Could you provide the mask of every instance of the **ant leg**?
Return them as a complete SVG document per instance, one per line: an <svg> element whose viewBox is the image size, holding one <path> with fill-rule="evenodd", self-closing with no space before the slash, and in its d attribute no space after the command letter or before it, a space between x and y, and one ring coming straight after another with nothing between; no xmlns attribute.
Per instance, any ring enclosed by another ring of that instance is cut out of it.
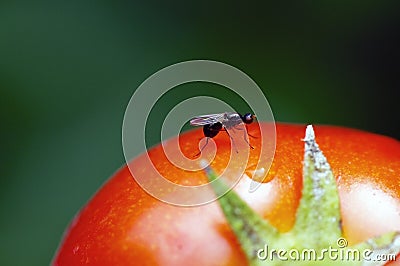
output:
<svg viewBox="0 0 400 266"><path fill-rule="evenodd" d="M252 135L248 133L248 126L246 123L245 125L247 133L247 135L253 138L257 139L257 137ZM241 131L245 129L238 127L235 126L234 128L237 130L241 130Z"/></svg>
<svg viewBox="0 0 400 266"><path fill-rule="evenodd" d="M255 139L256 139L258 138L248 133L249 131L248 130L248 126L246 123L245 127L246 126L247 135Z"/></svg>
<svg viewBox="0 0 400 266"><path fill-rule="evenodd" d="M209 139L209 137L207 137L206 142L203 146L204 147L201 147L199 152L195 155L192 157L194 158L198 157L202 152L205 147L207 146Z"/></svg>
<svg viewBox="0 0 400 266"><path fill-rule="evenodd" d="M246 126L246 130L245 132L243 128L237 128L235 129L243 131L243 137L244 139L251 149L255 149L254 148L249 142L247 138L246 139L246 132L248 132L247 129L247 124ZM247 134L247 135L251 137L255 138L257 138L253 136L248 133Z"/></svg>
<svg viewBox="0 0 400 266"><path fill-rule="evenodd" d="M259 138L248 133L247 135L250 137L254 138L255 139Z"/></svg>
<svg viewBox="0 0 400 266"><path fill-rule="evenodd" d="M251 145L246 137L246 132L244 132L243 137L244 139L251 149L253 149L255 148ZM247 135L249 135L248 133Z"/></svg>
<svg viewBox="0 0 400 266"><path fill-rule="evenodd" d="M235 149L236 153L238 153L238 151L235 143L234 140L229 133L227 129L226 131L226 127L224 131L228 134L228 135L232 142L233 146Z"/></svg>

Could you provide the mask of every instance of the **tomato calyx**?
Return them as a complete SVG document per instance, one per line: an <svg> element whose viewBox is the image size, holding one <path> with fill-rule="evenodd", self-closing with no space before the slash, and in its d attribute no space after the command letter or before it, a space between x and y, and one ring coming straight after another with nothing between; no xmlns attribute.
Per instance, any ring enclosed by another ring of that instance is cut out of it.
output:
<svg viewBox="0 0 400 266"><path fill-rule="evenodd" d="M288 261L306 265L314 263L322 263L326 265L384 265L387 261L375 259L400 255L400 232L390 232L367 240L353 246L348 246L341 227L341 221L340 204L337 184L329 164L316 142L313 128L310 124L306 130L304 141L305 145L303 168L303 183L302 194L296 214L296 220L292 229L288 232L280 232L266 220L260 216L241 199L235 191L231 190L217 200L229 225L236 237L248 259L250 265L279 265ZM218 196L223 191L227 191L227 186L219 179L211 167L203 162L205 171L214 191Z"/></svg>

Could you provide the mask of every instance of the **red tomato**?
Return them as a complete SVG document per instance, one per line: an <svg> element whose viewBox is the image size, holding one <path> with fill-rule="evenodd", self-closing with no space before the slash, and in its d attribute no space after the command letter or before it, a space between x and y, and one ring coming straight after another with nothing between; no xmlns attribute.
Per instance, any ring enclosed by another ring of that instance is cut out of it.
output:
<svg viewBox="0 0 400 266"><path fill-rule="evenodd" d="M220 210L217 202L198 207L178 207L161 202L145 193L132 177L126 166L121 169L103 186L74 219L67 231L54 260L55 265L246 265L246 258ZM344 233L350 244L354 244L385 232L396 230L400 231L400 142L387 137L347 128L328 126L315 126L316 141L327 158L338 182ZM245 176L235 189L251 207L281 231L287 231L292 227L301 195L302 181L302 166L304 143L300 140L304 137L305 125L277 124L277 145L274 160L265 182L254 196L247 194L248 186L242 185L250 179ZM203 171L189 172L175 167L168 161L160 145L148 151L149 155L156 167L165 177L174 182L188 185L207 181ZM211 167L220 173L226 165L230 149L229 138L224 134L220 134L214 138L218 148L217 156ZM203 136L200 129L184 133L180 137L180 143L183 151L188 157L198 151L198 139ZM251 139L251 143L255 148L251 153L248 165L249 169L258 162L259 139ZM249 125L249 134L257 135L258 124ZM134 160L143 160L144 154ZM144 173L148 166L143 164Z"/></svg>

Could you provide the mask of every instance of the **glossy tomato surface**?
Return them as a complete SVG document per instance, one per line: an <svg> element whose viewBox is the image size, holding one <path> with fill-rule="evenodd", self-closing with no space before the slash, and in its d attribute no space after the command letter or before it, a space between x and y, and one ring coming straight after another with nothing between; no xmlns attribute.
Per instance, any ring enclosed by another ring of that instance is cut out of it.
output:
<svg viewBox="0 0 400 266"><path fill-rule="evenodd" d="M125 166L106 182L75 218L68 229L53 261L54 265L246 265L246 259L235 237L226 222L217 202L197 207L181 207L173 206L155 199L142 190L132 177L129 169ZM315 126L316 140L328 160L337 179L339 191L344 233L350 245L382 233L394 230L400 230L400 142L387 137L347 128L328 126ZM306 125L276 124L277 137L275 157L265 183L254 193L248 194L249 177L258 160L259 139L250 139L251 143L255 148L251 153L248 169L235 189L246 202L280 231L288 231L294 223L296 210L301 196L302 180L302 164L304 144L302 140ZM163 154L161 145L148 150L150 157L156 167L165 177L174 182L182 184L197 184L207 182L203 171L191 172L182 170L172 165ZM223 171L229 157L230 147L229 137L224 134L218 134L214 139L219 150L212 166L218 172ZM202 137L202 131L199 129L182 134L179 138L182 150L188 157L198 151L198 139ZM262 123L249 125L249 133L255 136ZM134 160L143 160L143 154ZM146 174L146 164L142 171Z"/></svg>

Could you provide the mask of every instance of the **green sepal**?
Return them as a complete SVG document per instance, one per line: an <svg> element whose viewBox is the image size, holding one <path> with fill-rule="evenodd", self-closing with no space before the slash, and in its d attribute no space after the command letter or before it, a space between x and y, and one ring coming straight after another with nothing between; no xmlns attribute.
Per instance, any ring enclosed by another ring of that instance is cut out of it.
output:
<svg viewBox="0 0 400 266"><path fill-rule="evenodd" d="M296 214L296 221L291 231L285 233L281 233L252 209L239 197L237 193L231 190L217 200L230 226L248 259L250 265L384 265L387 261L377 260L378 256L398 256L400 252L400 232L390 232L350 247L347 246L347 241L343 236L340 211L339 196L336 182L328 162L315 140L315 136L312 126L307 126L305 140L305 146L303 172L303 181L302 196ZM212 169L203 160L202 165L215 193L220 196L222 191L228 191L227 185L220 180ZM311 250L315 251L315 256L308 260L302 258L293 260L287 253L295 251L301 254L307 254ZM286 260L279 256L281 250L286 251ZM330 254L329 250L337 250L337 257ZM370 252L366 258L364 252Z"/></svg>

